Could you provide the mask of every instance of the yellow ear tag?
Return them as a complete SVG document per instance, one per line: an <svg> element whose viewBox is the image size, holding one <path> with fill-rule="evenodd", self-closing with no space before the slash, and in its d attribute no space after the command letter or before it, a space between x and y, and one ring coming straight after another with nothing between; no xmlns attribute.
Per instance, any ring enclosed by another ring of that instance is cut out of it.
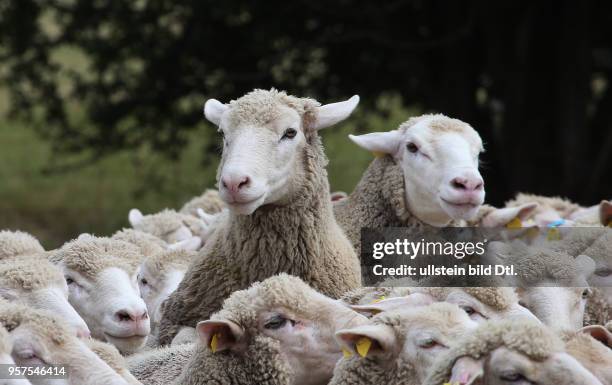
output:
<svg viewBox="0 0 612 385"><path fill-rule="evenodd" d="M362 357L366 357L369 350L372 344L372 342L369 338L363 337L357 341L356 345L356 349L360 356Z"/></svg>
<svg viewBox="0 0 612 385"><path fill-rule="evenodd" d="M386 299L386 297L385 296L381 296L377 299L376 299L371 303L378 303Z"/></svg>
<svg viewBox="0 0 612 385"><path fill-rule="evenodd" d="M214 334L211 339L210 346L211 349L213 353L215 353L217 349L218 345L218 342L219 334Z"/></svg>
<svg viewBox="0 0 612 385"><path fill-rule="evenodd" d="M353 354L352 352L345 348L342 349L342 350L344 358L350 358Z"/></svg>
<svg viewBox="0 0 612 385"><path fill-rule="evenodd" d="M513 220L506 224L506 228L511 229L520 229L522 226L522 222L520 218L516 217Z"/></svg>
<svg viewBox="0 0 612 385"><path fill-rule="evenodd" d="M385 156L387 154L383 152L373 151L372 154L377 158L381 158Z"/></svg>
<svg viewBox="0 0 612 385"><path fill-rule="evenodd" d="M536 227L532 227L527 231L526 236L530 239L536 238L539 234L539 229Z"/></svg>
<svg viewBox="0 0 612 385"><path fill-rule="evenodd" d="M555 240L559 240L561 239L561 235L559 229L555 227L554 228L550 228L547 235L547 240L551 241Z"/></svg>

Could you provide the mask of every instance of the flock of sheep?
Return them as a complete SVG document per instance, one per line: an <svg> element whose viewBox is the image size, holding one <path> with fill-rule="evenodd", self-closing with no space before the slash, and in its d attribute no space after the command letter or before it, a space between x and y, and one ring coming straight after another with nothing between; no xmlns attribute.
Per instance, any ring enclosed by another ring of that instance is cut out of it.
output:
<svg viewBox="0 0 612 385"><path fill-rule="evenodd" d="M521 194L502 209L484 205L484 182L477 168L484 144L469 124L440 115L425 115L408 120L395 130L350 137L356 144L376 155L352 194L331 194L326 171L327 161L318 131L348 118L359 102L358 97L326 105L273 90L255 90L227 104L208 99L203 113L225 139L217 176L219 191L208 190L179 209L144 215L135 208L128 215L131 226L105 238L84 233L55 250L46 251L32 235L18 231L0 231L0 363L30 365L68 365L67 379L0 379L1 385L50 384L93 385L160 384L240 384L309 385L320 384L465 385L469 384L612 385L612 228L612 205L608 200L587 209L562 199ZM538 269L553 276L573 271L571 285L535 287L519 281L515 287L423 287L419 285L361 287L360 228L406 227L415 230L448 226L479 226L519 231L512 244L492 243L502 258L526 269ZM558 232L558 239L527 249L529 228L543 225ZM588 225L589 234L566 230Z"/></svg>

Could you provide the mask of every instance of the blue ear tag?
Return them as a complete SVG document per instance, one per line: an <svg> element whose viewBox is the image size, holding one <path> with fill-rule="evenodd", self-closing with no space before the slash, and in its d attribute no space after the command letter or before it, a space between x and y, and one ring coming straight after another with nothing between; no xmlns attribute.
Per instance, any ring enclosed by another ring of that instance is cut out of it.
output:
<svg viewBox="0 0 612 385"><path fill-rule="evenodd" d="M564 220L566 219L561 219L557 220L548 224L547 227L551 228L555 228L564 225L566 221Z"/></svg>

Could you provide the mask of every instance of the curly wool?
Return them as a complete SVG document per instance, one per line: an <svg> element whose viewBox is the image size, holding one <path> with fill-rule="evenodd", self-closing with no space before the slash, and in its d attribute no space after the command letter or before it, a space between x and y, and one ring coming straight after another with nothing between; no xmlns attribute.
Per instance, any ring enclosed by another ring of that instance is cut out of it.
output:
<svg viewBox="0 0 612 385"><path fill-rule="evenodd" d="M28 233L20 231L12 231L4 230L0 232L0 261L2 259L19 255L44 253L44 249L38 240Z"/></svg>
<svg viewBox="0 0 612 385"><path fill-rule="evenodd" d="M47 260L40 256L19 256L3 260L0 264L0 287L10 288L31 291L47 288L51 286L61 287L65 284L65 280L61 271Z"/></svg>
<svg viewBox="0 0 612 385"><path fill-rule="evenodd" d="M51 254L50 259L53 263L62 264L68 268L76 271L90 278L97 276L102 270L113 267L121 268L126 271L129 275L133 275L142 259L142 255L139 248L132 244L125 242L108 238L89 236L68 242Z"/></svg>
<svg viewBox="0 0 612 385"><path fill-rule="evenodd" d="M154 254L144 260L142 264L142 267L155 277L161 277L168 271L172 269L185 270L197 254L196 252L181 250L169 250Z"/></svg>
<svg viewBox="0 0 612 385"><path fill-rule="evenodd" d="M209 214L214 214L219 212L226 208L226 204L222 200L219 195L218 190L208 189L200 196L195 197L183 205L179 212L179 213L191 215L195 217L199 217L197 210L200 209Z"/></svg>
<svg viewBox="0 0 612 385"><path fill-rule="evenodd" d="M612 379L612 350L608 347L587 333L579 332L564 337L566 351L588 370L605 383Z"/></svg>
<svg viewBox="0 0 612 385"><path fill-rule="evenodd" d="M62 346L73 337L74 332L68 327L62 319L58 318L51 314L44 311L38 310L22 305L0 301L0 323L9 333L20 326L27 324L33 330L42 336L45 336L58 346Z"/></svg>
<svg viewBox="0 0 612 385"><path fill-rule="evenodd" d="M508 309L519 301L518 297L513 288L509 287L464 287L460 288L452 287L419 287L413 288L413 292L419 292L429 294L437 301L445 301L449 294L454 290L461 290L472 296L484 304L496 310L503 311Z"/></svg>
<svg viewBox="0 0 612 385"><path fill-rule="evenodd" d="M265 91L257 90L233 103L229 112L247 121L261 118L279 107L269 106L271 101L285 103L295 108L302 116L307 143L302 152L303 179L285 205L268 205L260 207L252 215L237 215L231 212L220 220L218 227L203 247L178 288L162 305L163 318L160 324L160 343L167 344L182 326L193 327L198 320L207 318L221 307L222 302L230 293L279 273L284 272L300 277L324 294L336 298L348 290L358 287L361 281L359 261L350 243L336 222L332 211L329 184L325 167L327 163L320 138L314 129L314 121L308 120L316 117L315 103L309 99L298 99L277 91Z"/></svg>
<svg viewBox="0 0 612 385"><path fill-rule="evenodd" d="M111 239L127 242L139 247L141 252L145 256L150 256L154 254L159 253L167 249L167 243L161 239L151 234L132 229L122 229L111 236Z"/></svg>
<svg viewBox="0 0 612 385"><path fill-rule="evenodd" d="M497 348L502 346L520 353L535 361L543 361L555 353L564 351L564 343L560 338L544 326L534 321L526 320L520 322L506 320L494 322L489 321L482 324L472 333L467 334L439 358L431 369L423 385L441 385L447 382L451 375L452 368L457 360L462 357L467 356L478 359L487 355Z"/></svg>
<svg viewBox="0 0 612 385"><path fill-rule="evenodd" d="M108 343L93 339L90 338L84 341L88 348L92 351L112 369L126 380L129 384L136 385L141 385L141 383L132 375L128 369L128 365L124 357L120 353L115 346Z"/></svg>

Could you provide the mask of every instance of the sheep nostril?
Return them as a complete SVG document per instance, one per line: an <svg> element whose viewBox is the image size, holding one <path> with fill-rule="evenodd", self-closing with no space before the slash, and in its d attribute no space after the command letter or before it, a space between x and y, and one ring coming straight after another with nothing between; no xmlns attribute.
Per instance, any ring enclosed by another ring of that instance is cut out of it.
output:
<svg viewBox="0 0 612 385"><path fill-rule="evenodd" d="M116 318L121 322L127 322L132 320L132 318L128 312L126 311L120 311L116 313Z"/></svg>

